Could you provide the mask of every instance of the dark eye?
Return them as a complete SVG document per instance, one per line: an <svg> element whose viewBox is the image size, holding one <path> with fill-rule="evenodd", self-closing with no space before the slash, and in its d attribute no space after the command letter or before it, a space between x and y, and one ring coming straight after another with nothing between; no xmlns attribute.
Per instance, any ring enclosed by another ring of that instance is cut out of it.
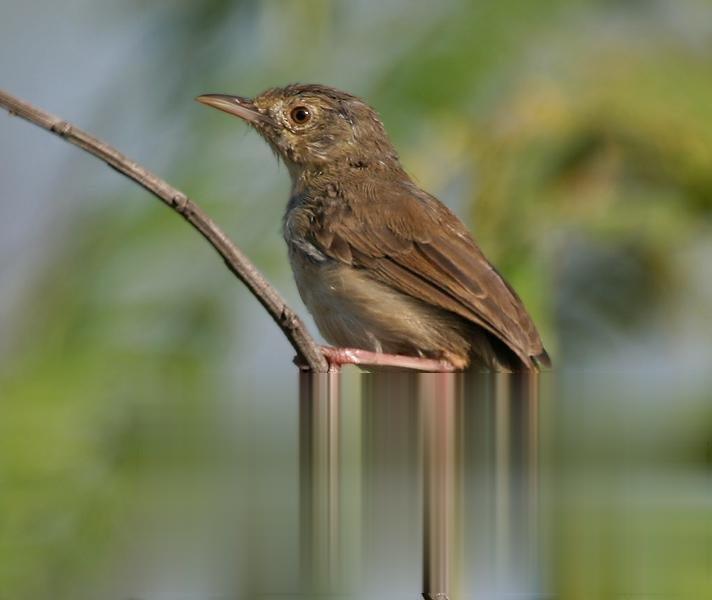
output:
<svg viewBox="0 0 712 600"><path fill-rule="evenodd" d="M307 107L303 106L297 106L290 111L290 117L292 121L298 124L303 124L309 121L311 117L311 113Z"/></svg>

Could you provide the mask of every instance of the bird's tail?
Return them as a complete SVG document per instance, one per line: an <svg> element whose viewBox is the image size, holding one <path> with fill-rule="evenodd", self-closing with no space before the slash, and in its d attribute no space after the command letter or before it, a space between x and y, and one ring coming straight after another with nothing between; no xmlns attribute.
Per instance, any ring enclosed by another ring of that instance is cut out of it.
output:
<svg viewBox="0 0 712 600"><path fill-rule="evenodd" d="M542 349L541 353L535 356L531 357L534 362L539 368L543 368L548 369L552 368L552 362L546 350Z"/></svg>

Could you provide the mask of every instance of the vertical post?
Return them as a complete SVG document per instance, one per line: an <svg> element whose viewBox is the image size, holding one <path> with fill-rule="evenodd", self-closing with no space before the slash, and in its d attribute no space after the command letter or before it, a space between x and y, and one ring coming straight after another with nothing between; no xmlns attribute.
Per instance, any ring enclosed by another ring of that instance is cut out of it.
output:
<svg viewBox="0 0 712 600"><path fill-rule="evenodd" d="M423 597L427 600L446 600L450 598L453 579L454 555L456 551L455 527L456 495L456 454L457 442L455 418L456 414L456 379L454 374L425 374L419 376L419 398L422 429L423 459Z"/></svg>
<svg viewBox="0 0 712 600"><path fill-rule="evenodd" d="M460 513L463 523L464 555L468 565L468 579L465 597L486 599L495 596L530 597L539 593L542 578L540 574L538 517L540 424L538 379L536 374L515 373L471 374L466 376L459 420L461 431L463 482L463 509Z"/></svg>
<svg viewBox="0 0 712 600"><path fill-rule="evenodd" d="M419 394L420 374L399 372L378 372L363 375L361 450L363 459L362 481L363 551L364 566L361 583L364 597L390 597L397 594L410 594L415 597L422 592L422 530L422 434Z"/></svg>
<svg viewBox="0 0 712 600"><path fill-rule="evenodd" d="M342 582L341 537L341 481L340 374L300 372L300 511L302 572L308 581L303 582L302 589L312 590L316 593L332 593L338 590Z"/></svg>
<svg viewBox="0 0 712 600"><path fill-rule="evenodd" d="M536 374L516 373L512 374L497 374L495 382L495 493L496 529L495 536L496 544L497 586L507 593L531 592L538 582L538 547L539 414L538 379Z"/></svg>

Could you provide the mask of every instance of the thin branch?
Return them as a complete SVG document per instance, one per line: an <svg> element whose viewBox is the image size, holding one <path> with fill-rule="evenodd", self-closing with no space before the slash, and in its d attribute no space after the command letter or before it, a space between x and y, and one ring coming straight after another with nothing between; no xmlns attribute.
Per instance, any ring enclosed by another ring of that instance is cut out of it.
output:
<svg viewBox="0 0 712 600"><path fill-rule="evenodd" d="M302 363L306 363L311 370L318 372L327 372L329 366L319 347L307 331L301 320L244 254L196 203L192 201L183 193L104 142L88 134L70 123L41 110L5 92L0 89L0 105L8 110L10 114L18 116L60 137L103 161L150 192L178 213L196 229L222 257L228 267L247 287L267 311L291 343Z"/></svg>

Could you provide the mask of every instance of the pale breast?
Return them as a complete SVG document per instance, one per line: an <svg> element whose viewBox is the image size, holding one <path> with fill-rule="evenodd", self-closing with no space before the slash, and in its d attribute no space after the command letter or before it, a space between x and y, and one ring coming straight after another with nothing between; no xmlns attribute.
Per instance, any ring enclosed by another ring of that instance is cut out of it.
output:
<svg viewBox="0 0 712 600"><path fill-rule="evenodd" d="M441 356L447 354L467 355L469 347L461 322L455 317L394 290L372 279L361 270L329 259L315 260L297 247L291 246L290 260L299 292L322 334L327 341L338 346L355 347L382 352Z"/></svg>

